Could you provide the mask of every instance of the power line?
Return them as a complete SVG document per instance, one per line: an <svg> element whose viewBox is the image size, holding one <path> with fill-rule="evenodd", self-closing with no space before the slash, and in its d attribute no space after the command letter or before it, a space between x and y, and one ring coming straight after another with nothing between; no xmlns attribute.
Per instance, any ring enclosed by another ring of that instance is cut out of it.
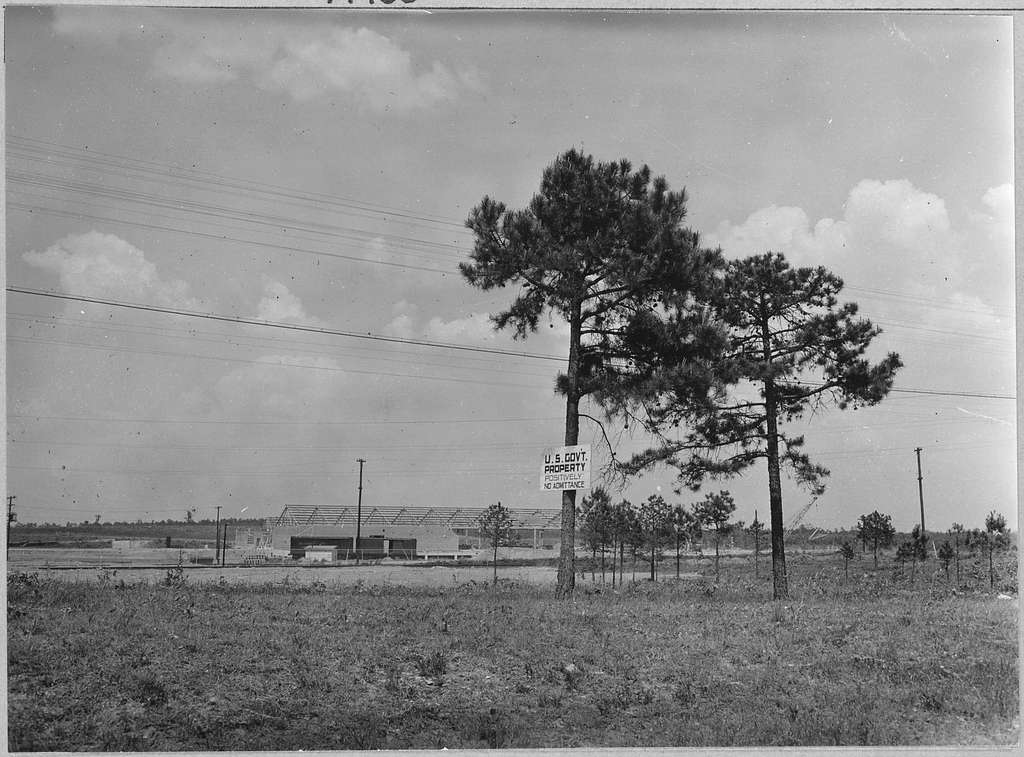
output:
<svg viewBox="0 0 1024 757"><path fill-rule="evenodd" d="M319 222L306 221L260 212L193 200L165 198L161 196L99 184L94 184L50 177L44 175L13 171L7 175L9 183L78 194L88 197L119 201L155 208L177 210L187 214L207 218L241 221L249 224L274 228L286 232L291 229L333 238L354 238L364 241L375 238L400 243L410 243L453 253L461 253L461 248L454 244ZM48 195L42 195L43 199L56 200Z"/></svg>
<svg viewBox="0 0 1024 757"><path fill-rule="evenodd" d="M268 197L276 201L283 199L332 206L347 210L366 211L449 226L465 230L464 223L458 219L420 214L409 209L345 197L338 195L303 191L268 183L229 177L196 168L183 169L167 164L66 145L18 135L10 135L6 136L15 153L20 149L29 152L27 159L32 160L31 153L43 154L49 163L53 155L95 166L102 170L116 170L120 176L127 169L148 175L158 181L166 181L176 179L211 186L223 187L234 192L241 190Z"/></svg>
<svg viewBox="0 0 1024 757"><path fill-rule="evenodd" d="M383 336L370 333L363 334L334 329L244 318L240 316L231 316L103 299L46 290L39 290L16 286L7 286L8 292L58 299L83 302L127 309L251 325L377 341L506 356L527 359L553 360L564 363L565 357L535 353L527 353L457 344ZM1015 395L990 394L959 391L948 391L894 387L889 392L923 395L1015 400ZM823 382L803 381L799 383L820 387Z"/></svg>
<svg viewBox="0 0 1024 757"><path fill-rule="evenodd" d="M232 316L118 301L45 290L39 290L16 286L7 286L6 291L15 293L96 304L112 307L234 323L337 336L381 342L402 344L531 359L553 360L564 363L565 357L466 345L386 336L377 334L352 332L329 328L245 318L240 316Z"/></svg>
<svg viewBox="0 0 1024 757"><path fill-rule="evenodd" d="M308 421L286 421L278 420L268 421L250 420L163 418L126 418L83 416L65 416L9 413L7 417L14 418L45 420L126 423L167 424L269 425L321 426L374 424L387 425L495 423L516 422L547 422L563 420L562 416L542 417L468 418L422 419L352 419L341 421L314 420Z"/></svg>
<svg viewBox="0 0 1024 757"><path fill-rule="evenodd" d="M478 385L516 387L530 387L530 383L497 381L453 376L437 376L420 374L370 370L336 366L313 365L299 362L290 362L282 360L273 362L214 355L120 347L54 340L41 338L8 337L8 342L14 342L40 345L50 344L102 352L109 354L118 353L143 354L164 357L190 357L195 359L283 368L295 368L358 375L381 376L386 377L471 384ZM537 374L537 379L549 379L550 377Z"/></svg>
<svg viewBox="0 0 1024 757"><path fill-rule="evenodd" d="M182 168L171 164L100 151L19 135L8 135L9 157L43 163L48 166L60 164L73 167L76 163L94 171L115 172L119 176L136 174L145 180L179 186L191 191L194 184L214 192L230 191L233 198L241 191L254 198L262 197L278 203L283 200L306 207L313 205L332 207L359 214L371 213L442 225L468 233L463 220L452 217L430 216L410 209L330 194L310 192L268 183L226 176L196 168ZM948 300L846 283L846 289L871 295L897 299L913 304L959 312L986 313L991 311L951 304ZM164 206L170 202L161 197L124 190L111 189L108 185L77 185L73 182L41 174L31 175L11 174L15 181L43 179L58 183L58 187L88 193L124 192L139 198L153 199ZM228 213L249 216L255 222L265 222L265 217L253 218L253 213L227 208ZM417 241L435 246L451 246L433 242L397 237L409 241ZM1005 311L992 309L993 314L1008 315ZM200 209L207 213L210 206L204 205ZM175 201L173 207L180 208L182 203ZM45 212L56 212L41 207Z"/></svg>
<svg viewBox="0 0 1024 757"><path fill-rule="evenodd" d="M186 234L193 236L215 240L219 242L230 241L242 244L322 257L341 259L356 262L380 265L447 275L453 273L454 269L449 270L366 258L305 248L289 245L236 238L223 235L208 233L192 229L184 229L113 218L90 214L31 206L16 202L7 202L8 209L19 209L31 212L40 211L48 214L76 218L84 218L134 226L154 230Z"/></svg>
<svg viewBox="0 0 1024 757"><path fill-rule="evenodd" d="M169 339L184 340L191 344L199 342L252 350L282 350L303 355L338 357L339 353L350 355L352 359L375 363L396 363L407 367L411 361L407 358L382 356L380 349L367 348L343 349L324 349L296 348L296 345L311 345L315 342L279 339L271 337L255 337L248 339L236 337L204 338L196 335L203 333L213 336L215 332L203 332L190 329L184 333L161 327L118 327L103 321L54 317L77 329L132 335L150 335L154 332ZM321 366L313 366L300 363L269 363L264 360L211 355L194 352L157 351L131 347L113 347L107 344L93 344L75 341L64 341L41 335L8 336L8 341L26 343L47 343L91 349L146 354L179 355L232 362L243 362L258 365L284 365L290 367L307 367L325 370L344 370ZM459 356L460 363L454 366L452 362L434 362L422 359L417 352L392 348L390 352L417 356L415 363L420 366L447 368L459 368L463 370L533 378L548 378L549 374L512 371L505 367L495 367L501 364L496 356ZM47 325L37 318L16 314L8 316L13 320ZM376 372L377 375L413 376L413 374ZM80 321L100 325L81 325ZM353 372L361 372L355 369L344 369ZM264 346L261 341L272 342Z"/></svg>

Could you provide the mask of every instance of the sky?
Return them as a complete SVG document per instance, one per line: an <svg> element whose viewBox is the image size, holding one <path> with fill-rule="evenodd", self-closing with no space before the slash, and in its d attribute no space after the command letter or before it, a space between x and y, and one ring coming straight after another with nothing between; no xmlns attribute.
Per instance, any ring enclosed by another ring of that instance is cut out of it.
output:
<svg viewBox="0 0 1024 757"><path fill-rule="evenodd" d="M808 454L832 471L827 490L806 512L803 522L827 528L851 527L860 515L879 509L906 531L919 520L918 446L927 528L980 527L991 509L1017 524L1013 215L1012 25L1008 17L915 13L809 13L418 11L384 10L145 9L118 7L6 8L7 489L22 523L181 518L276 516L286 504L354 503L364 458L363 505L556 508L560 497L538 487L543 449L563 443L564 400L553 391L569 331L555 315L523 342L494 330L487 317L510 303L516 290L475 290L457 272L473 243L464 219L485 194L516 208L527 205L546 166L572 146L603 160L629 159L689 193L687 223L731 259L776 250L798 265L824 265L846 281L843 295L883 329L868 354L900 353L904 363L889 399L872 409L823 411L792 429L806 434ZM672 470L655 469L612 494L638 503L654 492L685 505L723 488L735 495L738 519L767 518L767 471L762 463L740 477L677 493ZM644 434L609 422L606 430L620 458L649 446ZM580 440L606 461L602 429L584 418ZM790 481L784 487L786 522L811 502Z"/></svg>

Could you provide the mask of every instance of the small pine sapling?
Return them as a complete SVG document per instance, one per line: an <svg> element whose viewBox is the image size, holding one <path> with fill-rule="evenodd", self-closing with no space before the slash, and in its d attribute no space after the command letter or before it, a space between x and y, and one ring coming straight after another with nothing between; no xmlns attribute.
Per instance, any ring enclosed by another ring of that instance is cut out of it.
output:
<svg viewBox="0 0 1024 757"><path fill-rule="evenodd" d="M938 551L938 558L944 570L947 584L949 581L949 571L950 565L956 557L956 551L953 545L946 539L942 544Z"/></svg>
<svg viewBox="0 0 1024 757"><path fill-rule="evenodd" d="M848 541L844 541L838 552L844 561L844 576L847 581L848 579L848 568L850 561L854 559L856 555L855 549Z"/></svg>

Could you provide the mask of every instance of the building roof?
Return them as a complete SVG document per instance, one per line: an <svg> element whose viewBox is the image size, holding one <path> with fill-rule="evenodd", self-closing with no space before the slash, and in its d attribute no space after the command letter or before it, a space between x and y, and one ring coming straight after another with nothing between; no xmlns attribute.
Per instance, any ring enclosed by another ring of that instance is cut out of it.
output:
<svg viewBox="0 0 1024 757"><path fill-rule="evenodd" d="M488 508L482 507L461 508L449 507L399 506L363 506L361 516L361 527L376 525L387 525L442 526L450 528L477 528L479 516ZM268 526L303 526L307 525L346 526L355 526L357 507L352 505L320 504L316 505L286 505L279 517L266 520ZM561 510L555 509L524 509L508 508L516 528L531 529L556 529L560 527Z"/></svg>

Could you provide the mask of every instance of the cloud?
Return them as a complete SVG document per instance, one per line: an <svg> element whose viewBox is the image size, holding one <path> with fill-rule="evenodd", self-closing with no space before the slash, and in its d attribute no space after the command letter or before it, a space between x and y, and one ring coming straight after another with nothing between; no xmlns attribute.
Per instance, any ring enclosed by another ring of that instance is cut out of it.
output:
<svg viewBox="0 0 1024 757"><path fill-rule="evenodd" d="M196 25L195 18L172 11L126 13L111 17L86 11L60 9L55 16L54 31L63 36L88 36L101 42L140 41L157 37L162 41L153 54L153 67L159 74L180 81L202 85L223 84L247 78L263 90L287 93L296 100L303 101L322 95L344 94L371 111L411 111L454 100L464 91L480 89L478 75L470 69L453 70L438 61L422 64L390 38L365 28L355 29L334 24L282 23L263 29L257 34L244 25L225 21L223 16L202 13L201 27Z"/></svg>
<svg viewBox="0 0 1024 757"><path fill-rule="evenodd" d="M384 335L406 339L413 339L416 335L416 321L418 306L405 300L401 300L392 306L392 320L381 329Z"/></svg>
<svg viewBox="0 0 1024 757"><path fill-rule="evenodd" d="M937 250L950 249L956 241L951 235L951 225L945 202L935 195L921 191L905 180L884 181L863 180L852 189L847 200L843 222L859 240L868 243L878 242L897 249L905 254L934 255Z"/></svg>
<svg viewBox="0 0 1024 757"><path fill-rule="evenodd" d="M423 324L418 317L419 307L402 299L392 307L393 318L383 329L384 334L401 338L445 342L469 345L495 345L497 334L489 314L480 312L469 313L469 315L448 320L440 317L434 317Z"/></svg>
<svg viewBox="0 0 1024 757"><path fill-rule="evenodd" d="M257 319L266 321L295 323L310 326L324 326L323 321L307 313L299 297L295 295L283 284L263 274L264 294L258 304Z"/></svg>
<svg viewBox="0 0 1024 757"><path fill-rule="evenodd" d="M495 341L496 334L493 323L487 313L475 312L465 317L446 320L439 317L431 318L423 331L427 339L468 344L489 344Z"/></svg>
<svg viewBox="0 0 1024 757"><path fill-rule="evenodd" d="M86 233L68 235L42 252L30 251L21 257L31 265L58 275L62 290L80 295L143 302L164 307L199 309L198 301L189 296L189 284L180 280L165 280L160 277L156 265L146 259L144 252L117 236L91 231Z"/></svg>
<svg viewBox="0 0 1024 757"><path fill-rule="evenodd" d="M1002 223L1012 223L1014 215L1014 199L1013 186L1008 183L987 189L982 198L982 202L989 210L989 215L994 221Z"/></svg>
<svg viewBox="0 0 1024 757"><path fill-rule="evenodd" d="M772 250L782 252L797 265L824 265L847 279L848 283L885 288L886 281L900 281L907 294L949 298L960 295L987 299L993 294L994 270L1003 270L1012 259L1012 247L1006 236L995 232L1012 230L1012 193L1008 185L989 189L979 201L987 212L968 212L968 222L955 226L944 199L916 187L906 179L883 181L864 179L850 190L840 219L824 218L813 223L802 208L771 206L757 210L740 224L724 221L707 238L708 243L721 245L727 256L737 258ZM979 233L986 243L977 245Z"/></svg>

